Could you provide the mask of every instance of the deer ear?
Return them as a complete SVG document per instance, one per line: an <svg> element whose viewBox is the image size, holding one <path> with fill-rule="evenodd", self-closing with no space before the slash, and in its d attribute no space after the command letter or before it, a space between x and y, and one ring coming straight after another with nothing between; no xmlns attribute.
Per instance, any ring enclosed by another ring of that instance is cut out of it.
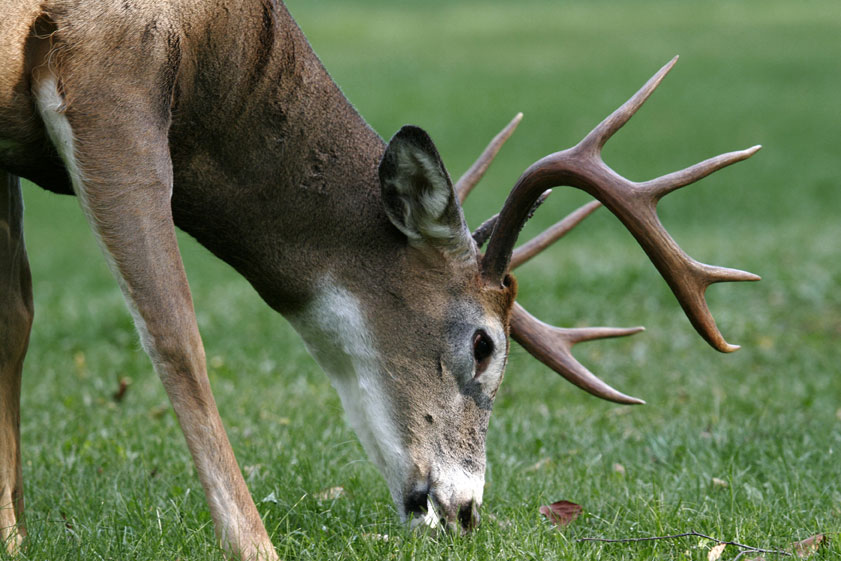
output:
<svg viewBox="0 0 841 561"><path fill-rule="evenodd" d="M379 167L379 175L384 209L392 224L407 236L412 245L430 245L452 251L463 251L471 247L470 235L448 174L434 145L426 132L415 126L403 126L389 142Z"/></svg>

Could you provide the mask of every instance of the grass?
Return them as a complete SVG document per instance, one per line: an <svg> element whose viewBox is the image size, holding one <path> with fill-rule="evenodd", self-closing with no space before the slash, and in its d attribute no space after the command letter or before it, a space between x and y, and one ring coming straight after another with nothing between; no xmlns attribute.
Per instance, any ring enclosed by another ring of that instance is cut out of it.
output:
<svg viewBox="0 0 841 561"><path fill-rule="evenodd" d="M468 539L411 535L400 526L384 484L344 421L338 398L284 320L269 310L245 282L185 236L181 240L219 407L259 508L281 555L290 559L706 559L709 543L694 539L634 544L577 543L584 536L633 537L697 531L761 547L779 548L818 532L841 532L841 378L838 365L841 330L839 111L841 13L835 0L633 1L410 2L295 0L288 3L337 83L385 138L407 121L422 125L435 139L454 176L463 171L484 143L518 110L527 113L523 124L465 210L472 226L496 210L519 172L534 159L575 142L677 52L683 59L645 108L609 145L605 157L615 169L637 180L664 173L718 153L761 143L766 146L755 158L668 197L660 207L663 220L686 251L702 261L744 268L764 276L760 284L718 286L708 296L726 338L745 347L734 355L719 355L698 338L654 270L617 221L602 210L556 249L520 271L522 303L548 321L565 325L647 325L650 331L635 338L585 345L576 354L613 385L649 401L646 407L622 408L591 398L552 374L515 346L490 425L483 527ZM27 239L33 268L37 314L24 380L22 431L30 542L23 559L219 559L208 511L167 398L138 343L128 315L74 200L27 186ZM563 531L555 531L538 513L538 506L563 498L582 504L586 513ZM556 193L528 227L532 233L585 198L576 193ZM347 493L336 500L318 500L318 491L341 485ZM124 376L133 383L118 405L111 396ZM820 557L841 558L838 539Z"/></svg>

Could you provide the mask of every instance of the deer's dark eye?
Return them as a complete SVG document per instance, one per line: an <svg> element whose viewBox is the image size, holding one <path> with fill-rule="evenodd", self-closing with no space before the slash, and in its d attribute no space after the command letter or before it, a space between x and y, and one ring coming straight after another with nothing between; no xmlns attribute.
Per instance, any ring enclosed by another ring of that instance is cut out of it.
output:
<svg viewBox="0 0 841 561"><path fill-rule="evenodd" d="M473 341L473 351L476 367L475 376L479 376L485 369L494 350L494 344L488 335L483 330L479 330L474 334Z"/></svg>

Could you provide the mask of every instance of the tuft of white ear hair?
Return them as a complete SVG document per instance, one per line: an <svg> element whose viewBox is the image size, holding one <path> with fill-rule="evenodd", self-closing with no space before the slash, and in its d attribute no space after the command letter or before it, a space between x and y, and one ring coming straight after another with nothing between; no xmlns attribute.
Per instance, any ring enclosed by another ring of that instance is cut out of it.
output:
<svg viewBox="0 0 841 561"><path fill-rule="evenodd" d="M390 141L380 166L380 177L384 208L393 225L403 233L413 245L432 244L439 247L462 250L472 247L466 225L450 179L437 151L426 133L417 127L405 126Z"/></svg>

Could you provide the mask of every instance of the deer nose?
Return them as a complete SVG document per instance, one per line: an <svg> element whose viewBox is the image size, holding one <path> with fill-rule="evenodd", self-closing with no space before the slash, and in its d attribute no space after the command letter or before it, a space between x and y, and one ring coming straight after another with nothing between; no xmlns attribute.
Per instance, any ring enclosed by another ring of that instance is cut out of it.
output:
<svg viewBox="0 0 841 561"><path fill-rule="evenodd" d="M477 528L480 524L479 503L473 499L457 504L452 504L426 489L411 492L404 501L404 507L406 515L417 522L413 522L413 527L421 525L436 528L443 528L451 532L458 532L466 534Z"/></svg>
<svg viewBox="0 0 841 561"><path fill-rule="evenodd" d="M404 501L404 509L406 516L414 519L425 518L428 512L429 493L428 488L424 488L424 489L411 492Z"/></svg>
<svg viewBox="0 0 841 561"><path fill-rule="evenodd" d="M475 500L471 499L468 503L462 505L458 511L458 519L462 533L467 533L479 527L480 523L479 505Z"/></svg>

